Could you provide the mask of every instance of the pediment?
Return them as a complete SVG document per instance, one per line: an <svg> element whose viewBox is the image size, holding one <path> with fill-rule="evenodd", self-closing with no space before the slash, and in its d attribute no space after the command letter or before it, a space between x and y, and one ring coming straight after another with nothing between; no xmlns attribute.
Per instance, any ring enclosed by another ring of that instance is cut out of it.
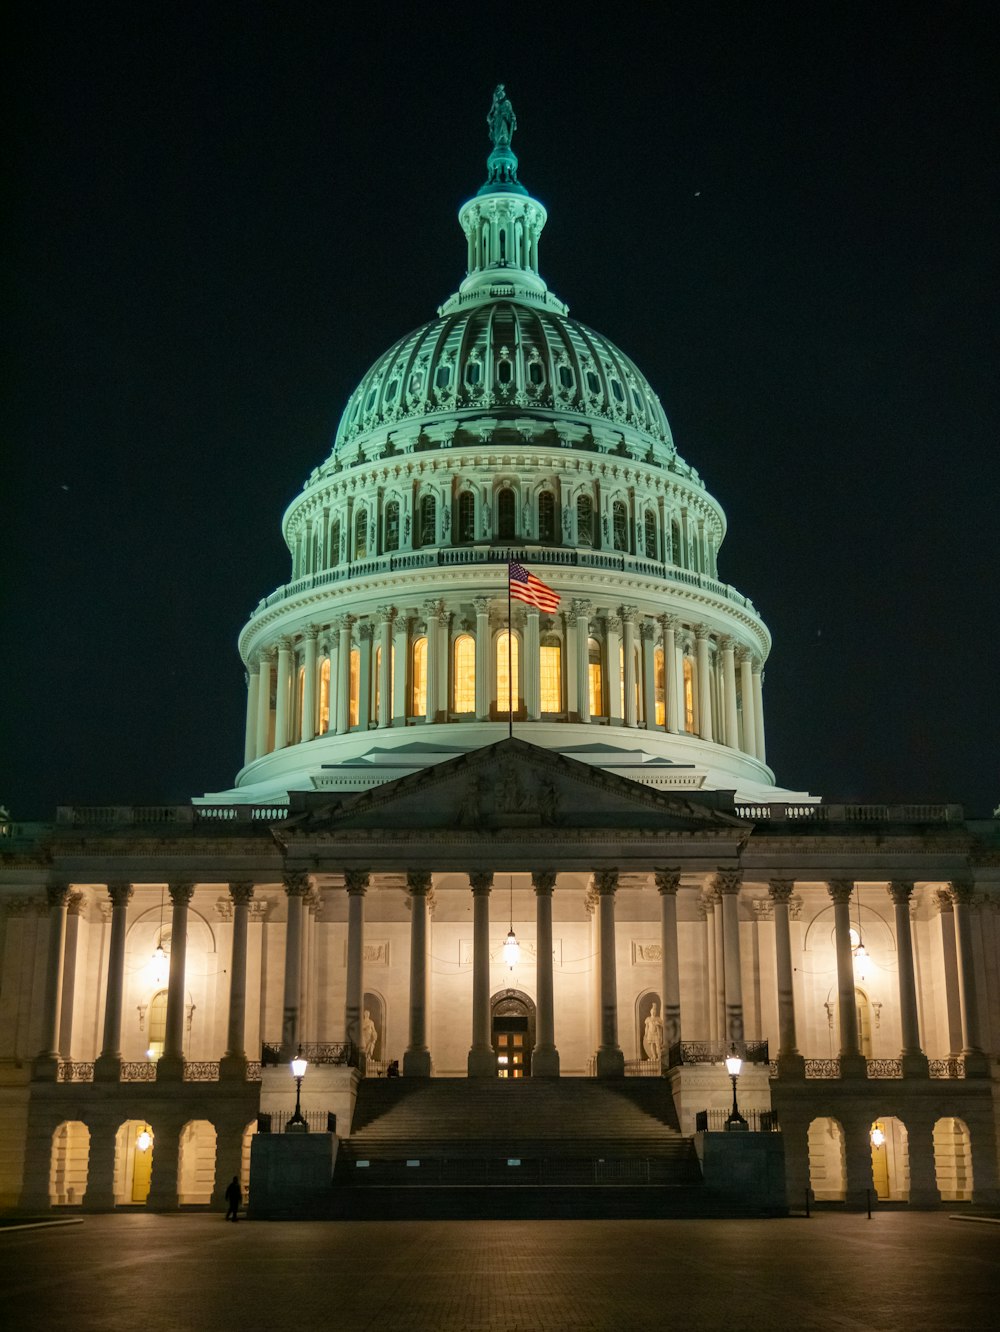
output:
<svg viewBox="0 0 1000 1332"><path fill-rule="evenodd" d="M416 831L455 830L493 832L503 829L638 829L718 836L745 830L745 825L731 813L713 806L713 797L680 795L675 791L661 791L512 737L357 794L333 799L316 797L275 831L283 843L354 830Z"/></svg>

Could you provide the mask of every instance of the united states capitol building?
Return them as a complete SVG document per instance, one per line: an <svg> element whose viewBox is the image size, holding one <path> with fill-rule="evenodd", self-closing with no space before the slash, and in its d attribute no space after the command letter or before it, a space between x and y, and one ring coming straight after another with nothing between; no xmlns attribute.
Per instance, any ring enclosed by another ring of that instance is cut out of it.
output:
<svg viewBox="0 0 1000 1332"><path fill-rule="evenodd" d="M675 442L655 389L626 353L571 315L540 274L546 210L519 180L511 105L500 87L490 110L487 180L460 210L466 276L431 321L403 337L367 370L346 405L333 444L282 517L289 580L261 600L239 637L247 684L244 762L232 787L175 807L61 807L46 825L0 820L0 1206L31 1210L217 1206L234 1174L255 1199L259 1141L303 1121L316 1167L304 1186L353 1215L422 1185L487 1195L492 1186L624 1191L697 1209L717 1140L780 1155L789 1202L954 1204L996 1201L1000 1032L1000 829L951 805L851 805L780 787L767 762L764 674L771 636L749 597L719 576L726 516ZM555 611L507 599L509 563L517 561L559 595ZM309 1064L297 1089L288 1064L300 1047ZM723 1060L743 1060L734 1083Z"/></svg>

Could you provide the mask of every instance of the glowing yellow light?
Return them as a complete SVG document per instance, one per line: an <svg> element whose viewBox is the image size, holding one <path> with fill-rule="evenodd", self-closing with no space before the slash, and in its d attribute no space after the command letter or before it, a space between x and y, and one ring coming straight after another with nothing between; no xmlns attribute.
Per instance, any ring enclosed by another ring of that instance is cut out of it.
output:
<svg viewBox="0 0 1000 1332"><path fill-rule="evenodd" d="M511 970L517 964L520 954L520 948L515 934L512 927L511 928L503 946L503 954L505 962Z"/></svg>
<svg viewBox="0 0 1000 1332"><path fill-rule="evenodd" d="M150 1148L152 1141L150 1133L146 1130L142 1130L138 1135L136 1139L136 1147L139 1152L146 1152Z"/></svg>
<svg viewBox="0 0 1000 1332"><path fill-rule="evenodd" d="M879 1124L875 1124L872 1128L870 1135L871 1143L873 1147L878 1148L882 1147L886 1140L884 1132L882 1128Z"/></svg>

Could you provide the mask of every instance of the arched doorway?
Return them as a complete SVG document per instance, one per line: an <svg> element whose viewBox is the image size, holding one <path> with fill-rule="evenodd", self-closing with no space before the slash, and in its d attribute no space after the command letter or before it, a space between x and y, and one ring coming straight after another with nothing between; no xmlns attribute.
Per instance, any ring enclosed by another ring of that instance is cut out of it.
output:
<svg viewBox="0 0 1000 1332"><path fill-rule="evenodd" d="M87 1185L90 1142L90 1133L87 1125L79 1121L66 1121L59 1125L53 1135L50 1169L49 1196L52 1206L72 1206L82 1204Z"/></svg>
<svg viewBox="0 0 1000 1332"><path fill-rule="evenodd" d="M882 1201L906 1201L909 1196L908 1136L903 1121L891 1116L883 1116L871 1124L870 1135L873 1182L877 1197Z"/></svg>
<svg viewBox="0 0 1000 1332"><path fill-rule="evenodd" d="M843 1201L846 1195L846 1172L843 1128L834 1118L823 1117L812 1120L808 1130L808 1146L810 1185L816 1201Z"/></svg>
<svg viewBox="0 0 1000 1332"><path fill-rule="evenodd" d="M114 1198L117 1205L145 1204L149 1193L152 1173L153 1135L150 1125L142 1120L127 1120L119 1127L116 1137L114 1180Z"/></svg>
<svg viewBox="0 0 1000 1332"><path fill-rule="evenodd" d="M215 1181L217 1135L214 1125L205 1120L192 1120L185 1125L180 1135L178 1174L178 1201L180 1205L207 1205L211 1202Z"/></svg>
<svg viewBox="0 0 1000 1332"><path fill-rule="evenodd" d="M535 1005L529 996L519 991L509 989L496 993L491 1000L491 1039L497 1062L497 1076L504 1079L522 1079L530 1076L531 1054L535 1041Z"/></svg>
<svg viewBox="0 0 1000 1332"><path fill-rule="evenodd" d="M936 1181L941 1198L945 1201L971 1201L973 1186L971 1143L968 1127L961 1119L946 1116L936 1122L933 1129L933 1139Z"/></svg>

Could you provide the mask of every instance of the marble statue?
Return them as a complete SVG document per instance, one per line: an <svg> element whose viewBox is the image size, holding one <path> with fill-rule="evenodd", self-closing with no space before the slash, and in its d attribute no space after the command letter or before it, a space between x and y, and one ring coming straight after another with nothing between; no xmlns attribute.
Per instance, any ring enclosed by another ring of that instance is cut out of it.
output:
<svg viewBox="0 0 1000 1332"><path fill-rule="evenodd" d="M663 1022L659 1015L659 1005L654 1001L645 1020L643 1039L643 1046L648 1059L659 1062L662 1056L664 1036Z"/></svg>
<svg viewBox="0 0 1000 1332"><path fill-rule="evenodd" d="M378 1030L371 1016L370 1010L365 1009L363 1014L362 1031L362 1045L366 1059L374 1059L378 1039Z"/></svg>
<svg viewBox="0 0 1000 1332"><path fill-rule="evenodd" d="M492 143L496 146L510 145L513 133L516 129L516 120L511 103L506 95L504 85L499 83L494 92L492 104L487 119Z"/></svg>

